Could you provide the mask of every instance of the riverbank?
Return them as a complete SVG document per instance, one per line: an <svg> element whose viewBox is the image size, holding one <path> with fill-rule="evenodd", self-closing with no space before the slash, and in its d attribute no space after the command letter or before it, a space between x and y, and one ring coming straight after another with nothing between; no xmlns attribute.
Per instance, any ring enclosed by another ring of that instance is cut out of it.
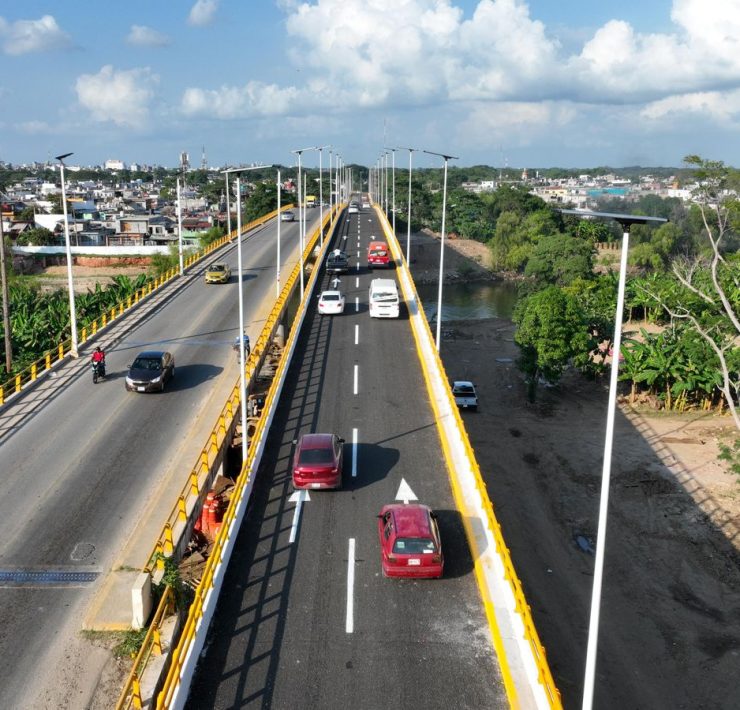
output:
<svg viewBox="0 0 740 710"><path fill-rule="evenodd" d="M595 700L599 708L652 707L728 707L726 698L735 697L735 671L740 650L740 555L740 484L718 459L718 441L733 438L731 419L698 412L684 415L634 411L623 402L617 414ZM515 364L518 353L511 321L498 319L445 322L441 353L449 378L473 380L479 389L479 412L463 414L464 421L562 696L564 707L577 707L581 700L598 514L607 394L605 382L588 381L577 373L567 373L559 387L540 389L536 403L529 404L523 379Z"/></svg>

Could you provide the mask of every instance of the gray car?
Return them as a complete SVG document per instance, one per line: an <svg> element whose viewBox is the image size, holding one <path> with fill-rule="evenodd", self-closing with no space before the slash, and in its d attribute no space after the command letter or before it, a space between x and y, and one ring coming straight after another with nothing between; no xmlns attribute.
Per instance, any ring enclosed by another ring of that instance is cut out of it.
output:
<svg viewBox="0 0 740 710"><path fill-rule="evenodd" d="M159 391L163 393L167 381L174 377L175 369L175 363L174 356L168 351L143 351L137 355L130 367L125 380L126 391L147 392Z"/></svg>

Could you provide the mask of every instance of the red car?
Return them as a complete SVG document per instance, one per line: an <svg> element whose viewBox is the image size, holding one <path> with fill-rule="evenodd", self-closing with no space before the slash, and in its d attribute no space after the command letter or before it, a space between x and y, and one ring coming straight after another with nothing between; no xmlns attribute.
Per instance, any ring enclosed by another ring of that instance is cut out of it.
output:
<svg viewBox="0 0 740 710"><path fill-rule="evenodd" d="M342 482L343 448L344 439L329 433L304 434L298 441L293 459L292 474L293 487L297 489L341 488Z"/></svg>
<svg viewBox="0 0 740 710"><path fill-rule="evenodd" d="M444 562L439 531L435 514L428 506L420 504L391 504L383 507L378 517L378 531L381 548L381 560L383 575L388 577L440 578L443 573Z"/></svg>

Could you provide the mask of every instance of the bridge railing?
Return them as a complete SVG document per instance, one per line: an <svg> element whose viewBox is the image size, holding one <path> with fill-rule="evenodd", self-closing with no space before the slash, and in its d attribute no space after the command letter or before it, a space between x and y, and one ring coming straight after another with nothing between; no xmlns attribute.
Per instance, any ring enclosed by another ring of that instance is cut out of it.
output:
<svg viewBox="0 0 740 710"><path fill-rule="evenodd" d="M96 318L79 329L78 336L78 346L82 345L129 311L179 275L179 267L169 269L163 274L154 278L133 294L107 309ZM0 406L44 375L66 358L71 352L72 341L71 336L48 351L25 369L0 384ZM210 244L194 253L188 255L184 260L184 270L200 261L217 249L229 243L236 235L236 229L232 232L219 238ZM249 231L265 223L277 215L275 210L242 227L243 232ZM286 205L281 211L290 209L293 205Z"/></svg>
<svg viewBox="0 0 740 710"><path fill-rule="evenodd" d="M238 477L219 532L198 586L179 640L172 652L170 669L165 679L163 694L171 697L179 683L179 675L203 616L203 607L214 587L214 577L224 559L224 550L228 543L240 503L248 500L251 489L251 471L261 453L261 446L271 420L263 414L259 419L249 441L247 458ZM207 493L206 481L210 480L213 464L218 454L217 447L223 446L226 432L232 430L240 409L240 382L237 380L197 461L169 514L162 530L147 559L147 571L161 570L165 558L173 555L179 545L174 532L179 528L181 532L187 530L198 501ZM299 280L301 264L306 265L320 237L320 226L308 238L300 263L295 266L282 289L245 366L247 382L255 375L269 349L276 329ZM288 353L292 342L289 338L263 407L263 413L270 412L275 400L275 383L279 381L290 359ZM141 695L139 681L145 669L145 665L140 667L136 664L122 690L120 703L128 702L136 694ZM336 208L325 214L323 225L327 245L329 240L335 219L340 210ZM161 611L164 599L160 603L153 619L165 617ZM305 287L309 293L316 277L313 273ZM167 707L163 703L161 694L156 707Z"/></svg>
<svg viewBox="0 0 740 710"><path fill-rule="evenodd" d="M469 469L486 530L484 535L476 535L469 522L465 522L466 533L473 552L477 580L484 600L484 607L502 668L502 676L510 698L517 698L517 686L507 666L506 650L508 646L502 639L497 610L506 607L506 603L494 604L486 570L482 567L480 552L486 547L486 536L490 535L513 600L513 610L520 621L525 643L529 648L537 682L550 708L562 708L561 700L527 602L497 518L463 421L453 397L444 365L436 349L431 329L423 313L413 280L400 247L390 225L378 206L375 210L384 227L393 255L402 277L402 286L407 293L407 301L414 300L420 317L411 321L423 331L417 334L416 328L412 327L422 368L432 404L456 500L461 510L471 502L465 500L463 488L458 480L458 475L465 472L456 467L457 462L464 461L460 468ZM443 422L449 423L455 437L450 437ZM451 450L458 446L462 449L462 457Z"/></svg>

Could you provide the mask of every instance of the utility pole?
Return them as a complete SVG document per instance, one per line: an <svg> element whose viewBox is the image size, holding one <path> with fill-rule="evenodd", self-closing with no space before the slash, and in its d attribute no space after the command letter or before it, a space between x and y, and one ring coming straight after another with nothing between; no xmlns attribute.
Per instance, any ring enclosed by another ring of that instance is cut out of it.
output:
<svg viewBox="0 0 740 710"><path fill-rule="evenodd" d="M12 352L9 313L9 295L6 271L6 266L3 219L2 208L2 201L0 197L0 272L2 284L3 320L4 331L5 361L6 373L10 374L12 367Z"/></svg>

